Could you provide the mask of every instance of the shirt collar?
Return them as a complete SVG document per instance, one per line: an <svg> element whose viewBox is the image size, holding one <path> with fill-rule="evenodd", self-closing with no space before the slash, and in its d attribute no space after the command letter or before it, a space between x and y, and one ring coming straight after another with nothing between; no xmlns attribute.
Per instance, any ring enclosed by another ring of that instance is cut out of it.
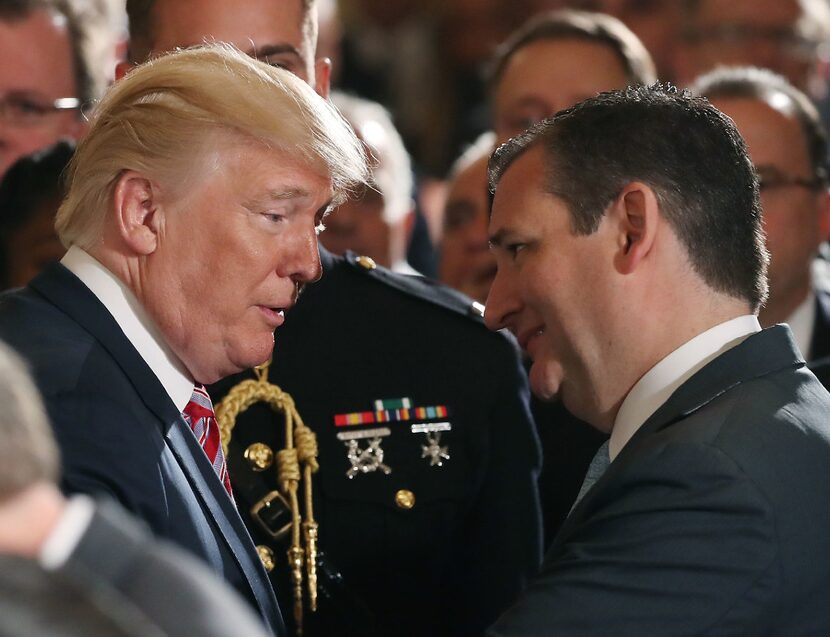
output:
<svg viewBox="0 0 830 637"><path fill-rule="evenodd" d="M179 411L183 411L190 399L194 388L194 382L181 361L173 354L157 327L128 287L99 262L79 247L72 245L61 261L62 265L78 277L105 306L130 342L158 379Z"/></svg>
<svg viewBox="0 0 830 637"><path fill-rule="evenodd" d="M815 293L811 291L804 300L787 319L786 322L789 325L799 349L805 360L809 360L811 356L810 350L814 331L816 314L816 300Z"/></svg>
<svg viewBox="0 0 830 637"><path fill-rule="evenodd" d="M646 420L666 401L677 388L708 363L752 334L762 330L755 315L744 315L719 324L696 336L675 350L655 365L632 387L618 411L610 437L609 454L612 461Z"/></svg>

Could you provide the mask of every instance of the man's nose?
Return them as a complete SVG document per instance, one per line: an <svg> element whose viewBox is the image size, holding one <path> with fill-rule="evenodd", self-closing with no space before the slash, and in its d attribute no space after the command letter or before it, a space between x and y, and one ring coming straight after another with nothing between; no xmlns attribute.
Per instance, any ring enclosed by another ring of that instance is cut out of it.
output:
<svg viewBox="0 0 830 637"><path fill-rule="evenodd" d="M288 259L287 267L283 269L283 276L287 276L298 284L311 283L321 279L322 269L319 252L318 240L316 230L313 230L296 239L290 251L290 255L286 255Z"/></svg>
<svg viewBox="0 0 830 637"><path fill-rule="evenodd" d="M491 330L496 331L511 325L511 320L520 308L520 302L516 292L515 282L511 281L500 267L492 284L486 301L484 318L486 326Z"/></svg>

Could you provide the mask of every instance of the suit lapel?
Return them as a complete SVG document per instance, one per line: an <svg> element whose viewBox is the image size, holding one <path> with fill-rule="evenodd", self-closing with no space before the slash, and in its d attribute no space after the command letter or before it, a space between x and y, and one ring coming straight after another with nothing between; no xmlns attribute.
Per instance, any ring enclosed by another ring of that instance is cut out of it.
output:
<svg viewBox="0 0 830 637"><path fill-rule="evenodd" d="M143 402L158 418L158 425L204 509L210 514L264 613L270 619L278 616L276 602L263 566L253 550L253 545L237 511L202 450L159 380L124 334L106 307L78 278L60 264L52 264L29 285L74 320L97 339L109 353L130 380Z"/></svg>
<svg viewBox="0 0 830 637"><path fill-rule="evenodd" d="M641 441L653 434L687 417L710 402L744 382L788 368L803 367L804 363L788 327L784 325L779 325L761 331L714 359L680 386L658 410L642 425L614 460L605 473L574 509L565 521L551 546L549 553L554 554L569 536L574 528L583 521L585 512L590 510L590 504L602 490L603 484L614 480L614 474L623 468L636 453Z"/></svg>

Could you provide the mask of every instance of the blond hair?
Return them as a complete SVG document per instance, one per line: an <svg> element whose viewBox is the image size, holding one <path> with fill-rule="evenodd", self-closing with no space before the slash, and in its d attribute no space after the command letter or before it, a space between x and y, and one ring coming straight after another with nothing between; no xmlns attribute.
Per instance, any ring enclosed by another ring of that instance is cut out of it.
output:
<svg viewBox="0 0 830 637"><path fill-rule="evenodd" d="M352 188L367 181L367 164L360 142L336 110L301 80L284 70L256 61L228 44L212 44L167 54L138 67L110 89L92 115L90 131L78 147L68 170L68 194L58 212L55 228L63 244L89 248L100 239L115 184L124 170L134 170L173 189L182 184L230 141L257 142L284 153L321 174L330 175L336 204L342 201Z"/></svg>

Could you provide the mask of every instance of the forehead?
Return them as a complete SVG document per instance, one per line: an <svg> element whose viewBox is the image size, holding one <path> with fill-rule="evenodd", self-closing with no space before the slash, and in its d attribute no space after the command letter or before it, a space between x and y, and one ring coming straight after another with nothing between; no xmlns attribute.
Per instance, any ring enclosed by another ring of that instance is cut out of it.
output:
<svg viewBox="0 0 830 637"><path fill-rule="evenodd" d="M520 232L528 232L538 227L547 215L548 207L554 203L554 198L544 191L545 171L545 164L542 147L537 143L517 157L502 174L496 188L490 221L491 238L499 233Z"/></svg>
<svg viewBox="0 0 830 637"><path fill-rule="evenodd" d="M788 98L780 93L772 95L769 101L756 98L712 98L712 104L731 118L746 142L750 157L755 165L774 165L789 169L809 165L809 153L803 129L798 119L788 106L789 102L780 101L776 102L776 98Z"/></svg>
<svg viewBox="0 0 830 637"><path fill-rule="evenodd" d="M586 97L601 91L619 88L627 84L627 75L620 59L610 45L603 42L580 38L568 37L564 38L539 40L520 48L510 59L496 88L497 99L529 92L556 97L578 93ZM574 64L574 60L579 60L579 64Z"/></svg>
<svg viewBox="0 0 830 637"><path fill-rule="evenodd" d="M250 140L232 137L215 149L219 177L208 169L203 176L203 182L194 182L192 190L198 196L207 189L218 188L238 198L246 205L263 208L279 202L300 202L305 201L318 207L324 205L332 196L331 178L313 167L298 161L288 153ZM208 165L214 162L206 159Z"/></svg>
<svg viewBox="0 0 830 637"><path fill-rule="evenodd" d="M0 20L0 92L19 91L30 91L43 93L50 97L67 97L76 95L69 35L63 18L45 10L36 10L24 19L11 21Z"/></svg>
<svg viewBox="0 0 830 637"><path fill-rule="evenodd" d="M793 26L801 16L802 11L798 0L699 0L697 15L698 20L705 24L741 24L763 26Z"/></svg>
<svg viewBox="0 0 830 637"><path fill-rule="evenodd" d="M304 43L303 28L303 0L245 0L231 2L227 0L155 0L152 17L154 36L153 49L156 53L170 50L174 48L201 44L206 40L215 40L229 43L246 52L277 44L288 44L301 51Z"/></svg>

